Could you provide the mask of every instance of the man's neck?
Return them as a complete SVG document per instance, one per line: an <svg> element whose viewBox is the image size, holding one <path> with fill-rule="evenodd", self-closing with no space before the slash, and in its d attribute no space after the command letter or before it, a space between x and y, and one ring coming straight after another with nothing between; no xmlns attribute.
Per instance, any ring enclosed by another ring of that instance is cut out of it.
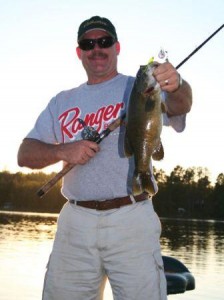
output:
<svg viewBox="0 0 224 300"><path fill-rule="evenodd" d="M105 75L101 76L88 76L88 82L86 82L90 85L94 84L98 84L109 80L113 78L118 75L118 73L116 69L115 71L110 74L109 73L106 77Z"/></svg>

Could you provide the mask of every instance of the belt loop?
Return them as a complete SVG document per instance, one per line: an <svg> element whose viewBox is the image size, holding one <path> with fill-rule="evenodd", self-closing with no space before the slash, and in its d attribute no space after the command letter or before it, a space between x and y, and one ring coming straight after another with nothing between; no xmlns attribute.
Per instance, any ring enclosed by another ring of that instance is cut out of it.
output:
<svg viewBox="0 0 224 300"><path fill-rule="evenodd" d="M68 201L70 202L70 203L76 206L77 206L77 201L72 199Z"/></svg>
<svg viewBox="0 0 224 300"><path fill-rule="evenodd" d="M136 203L134 196L132 195L133 194L129 195L131 200L133 204Z"/></svg>

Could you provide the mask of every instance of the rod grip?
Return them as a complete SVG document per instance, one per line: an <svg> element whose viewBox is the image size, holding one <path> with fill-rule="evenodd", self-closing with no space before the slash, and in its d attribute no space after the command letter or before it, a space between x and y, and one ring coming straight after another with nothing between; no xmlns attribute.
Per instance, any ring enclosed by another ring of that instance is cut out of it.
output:
<svg viewBox="0 0 224 300"><path fill-rule="evenodd" d="M44 196L56 183L72 169L75 165L73 164L66 164L63 169L59 172L50 180L40 188L37 192L37 196L41 197L40 198Z"/></svg>

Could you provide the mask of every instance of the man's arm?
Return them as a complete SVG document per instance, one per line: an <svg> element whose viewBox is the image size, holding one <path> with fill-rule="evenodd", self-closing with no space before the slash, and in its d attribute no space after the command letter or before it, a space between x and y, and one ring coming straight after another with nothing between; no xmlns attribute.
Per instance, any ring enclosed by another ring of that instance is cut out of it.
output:
<svg viewBox="0 0 224 300"><path fill-rule="evenodd" d="M166 102L167 108L167 112L168 116L172 116L184 114L188 113L191 109L192 103L192 91L190 86L184 79L181 86L174 92L167 93L167 98Z"/></svg>
<svg viewBox="0 0 224 300"><path fill-rule="evenodd" d="M35 139L25 138L20 146L18 153L18 165L22 167L26 166L32 169L40 169L58 162L59 160L56 153L57 145L55 145L47 144Z"/></svg>
<svg viewBox="0 0 224 300"><path fill-rule="evenodd" d="M167 92L166 106L167 108L167 114L169 117L184 114L189 112L191 108L192 104L192 91L190 85L183 79L181 84L180 80L180 76L176 69L168 62L165 63L160 65L156 68L154 72L154 76L160 85L162 90Z"/></svg>
<svg viewBox="0 0 224 300"><path fill-rule="evenodd" d="M38 140L29 138L25 138L20 146L18 153L18 165L22 167L27 167L33 169L40 169L45 167L56 163L62 160L68 163L75 164L84 164L94 157L99 150L99 146L94 142L86 140L82 140L70 143L64 144L48 144Z"/></svg>

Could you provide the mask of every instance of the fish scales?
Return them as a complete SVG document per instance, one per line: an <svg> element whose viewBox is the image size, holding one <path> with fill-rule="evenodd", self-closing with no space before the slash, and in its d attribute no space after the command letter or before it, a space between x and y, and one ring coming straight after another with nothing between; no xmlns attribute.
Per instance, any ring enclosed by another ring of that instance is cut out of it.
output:
<svg viewBox="0 0 224 300"><path fill-rule="evenodd" d="M135 169L133 176L132 189L133 194L136 195L146 192L151 196L156 193L156 187L154 183L151 165L151 159L160 160L164 157L164 153L162 144L160 138L163 123L162 114L165 110L165 107L162 101L160 86L153 76L154 67L158 66L154 63L151 63L146 66L141 66L137 74L136 79L130 96L127 119L124 148L127 157L134 155Z"/></svg>

